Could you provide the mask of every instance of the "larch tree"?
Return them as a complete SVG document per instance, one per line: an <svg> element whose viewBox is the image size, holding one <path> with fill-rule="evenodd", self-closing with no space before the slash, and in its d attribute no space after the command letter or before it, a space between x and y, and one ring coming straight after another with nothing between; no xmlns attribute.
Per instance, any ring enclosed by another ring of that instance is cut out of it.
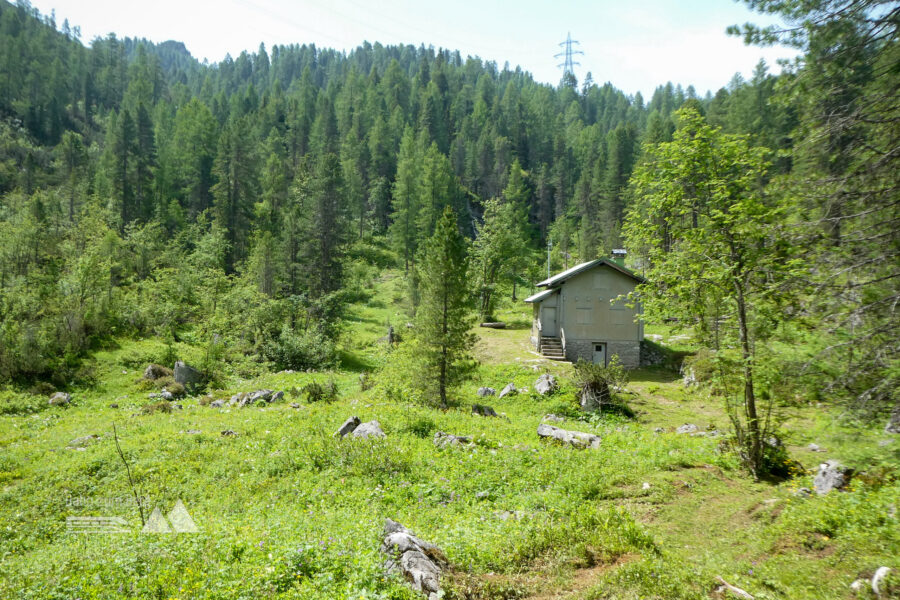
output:
<svg viewBox="0 0 900 600"><path fill-rule="evenodd" d="M418 372L427 395L444 407L448 406L448 391L466 376L471 365L470 352L476 338L470 331L473 322L467 274L468 261L466 240L459 231L456 214L448 205L438 221L433 235L424 242L418 264L420 301L415 321L415 337L420 347L421 368Z"/></svg>

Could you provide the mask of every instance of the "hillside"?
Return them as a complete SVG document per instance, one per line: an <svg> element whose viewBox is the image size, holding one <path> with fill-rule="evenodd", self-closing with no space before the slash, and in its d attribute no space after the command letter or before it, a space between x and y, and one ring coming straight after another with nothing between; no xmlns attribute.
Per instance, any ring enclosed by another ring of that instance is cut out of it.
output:
<svg viewBox="0 0 900 600"><path fill-rule="evenodd" d="M543 361L526 350L527 330L479 330L482 366L450 411L434 410L360 389L357 371L344 369L329 373L273 373L251 378L231 377L213 398L264 388L289 391L283 400L266 406L211 408L203 396L180 399L181 410L144 414L148 391L139 384L144 365L166 351L159 342L124 342L94 355L100 379L95 387L75 392L70 407L48 407L39 399L5 396L2 436L3 576L0 583L3 597L352 598L412 598L401 581L381 576L380 531L385 518L395 519L443 549L452 565L447 598L710 598L718 576L760 598L852 598L849 583L895 560L900 550L895 504L900 488L888 469L896 469L900 446L875 430L836 424L830 410L796 407L784 423L787 447L809 473L788 481L752 482L718 438L675 433L676 427L693 422L702 431L726 427L727 417L703 388L685 388L678 374L661 368L633 372L627 391L637 418L579 416L567 364ZM354 308L360 357L350 363L366 363L382 353L381 324L400 308L391 298L398 280L389 276L379 287L373 302ZM179 498L186 505L200 533L142 534L126 471L114 445L113 424L145 506L168 512ZM837 458L868 473L845 492L819 497L797 495L823 458ZM500 388L510 381L532 389L537 375L549 371L560 377L562 388L547 399L530 392L487 402L505 417L493 418L470 414L478 385ZM547 413L568 415L561 426L600 434L600 449L577 450L541 441L534 431ZM129 533L80 535L66 531L68 516L121 516ZM331 434L350 415L379 420L388 437L383 440L337 440ZM332 403L308 402L293 392L310 381L336 381L340 397ZM436 448L431 439L437 431L473 436L471 448ZM98 434L81 449L66 448L72 440Z"/></svg>

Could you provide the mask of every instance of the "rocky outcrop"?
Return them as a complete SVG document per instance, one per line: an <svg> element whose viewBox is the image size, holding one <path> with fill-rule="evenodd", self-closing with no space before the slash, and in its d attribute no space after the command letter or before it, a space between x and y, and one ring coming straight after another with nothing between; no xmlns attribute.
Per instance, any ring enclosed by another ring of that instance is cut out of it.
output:
<svg viewBox="0 0 900 600"><path fill-rule="evenodd" d="M543 438L553 439L568 445L578 448L599 448L601 440L599 436L585 432L566 430L547 424L540 424L537 429L537 435Z"/></svg>
<svg viewBox="0 0 900 600"><path fill-rule="evenodd" d="M182 384L188 391L193 391L202 384L204 378L202 373L198 370L181 361L176 361L174 369L174 378L176 382Z"/></svg>
<svg viewBox="0 0 900 600"><path fill-rule="evenodd" d="M694 424L685 424L680 426L676 429L676 433L681 434L685 434L687 433L692 434L699 431L699 427Z"/></svg>
<svg viewBox="0 0 900 600"><path fill-rule="evenodd" d="M434 445L439 448L444 448L452 446L466 446L471 444L472 440L470 436L459 436L439 431L435 433L433 440Z"/></svg>
<svg viewBox="0 0 900 600"><path fill-rule="evenodd" d="M67 405L71 402L72 398L70 394L63 392L56 392L49 398L48 403L51 406L63 406Z"/></svg>
<svg viewBox="0 0 900 600"><path fill-rule="evenodd" d="M241 407L254 405L260 402L271 403L282 399L285 393L281 391L276 392L268 389L262 389L252 392L245 392L236 394L231 397L229 404L233 406Z"/></svg>
<svg viewBox="0 0 900 600"><path fill-rule="evenodd" d="M387 574L398 574L406 580L412 589L423 594L429 600L437 600L441 599L440 588L440 579L442 572L448 567L448 562L442 551L436 546L415 536L412 532L393 520L386 519L381 550L387 557L384 564L384 569Z"/></svg>
<svg viewBox="0 0 900 600"><path fill-rule="evenodd" d="M852 470L846 467L836 460L829 460L820 465L813 482L815 491L819 495L825 495L833 490L843 488L849 481L852 474Z"/></svg>
<svg viewBox="0 0 900 600"><path fill-rule="evenodd" d="M356 416L351 416L343 423L335 433L334 436L342 438L347 435L353 432L361 423L360 419Z"/></svg>
<svg viewBox="0 0 900 600"><path fill-rule="evenodd" d="M477 404L472 404L472 414L488 417L499 417L498 413L490 406Z"/></svg>
<svg viewBox="0 0 900 600"><path fill-rule="evenodd" d="M501 399L508 395L515 395L519 393L514 383L509 383L501 390L498 396Z"/></svg>
<svg viewBox="0 0 900 600"><path fill-rule="evenodd" d="M558 387L556 379L553 375L544 373L538 378L534 385L536 392L542 396L552 394Z"/></svg>
<svg viewBox="0 0 900 600"><path fill-rule="evenodd" d="M352 435L354 438L365 439L370 439L385 438L386 435L381 428L380 423L376 420L375 420L361 424L353 430Z"/></svg>
<svg viewBox="0 0 900 600"><path fill-rule="evenodd" d="M492 396L496 395L496 389L489 387L480 387L477 391L477 396L481 398Z"/></svg>

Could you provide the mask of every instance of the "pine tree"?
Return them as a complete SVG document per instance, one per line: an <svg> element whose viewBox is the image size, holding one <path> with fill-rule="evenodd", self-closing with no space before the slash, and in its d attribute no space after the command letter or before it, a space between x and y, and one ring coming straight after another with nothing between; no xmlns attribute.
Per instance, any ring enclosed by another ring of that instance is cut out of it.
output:
<svg viewBox="0 0 900 600"><path fill-rule="evenodd" d="M393 186L393 204L392 222L389 232L397 251L403 255L405 270L408 273L417 248L417 223L420 204L419 191L421 166L412 129L408 127L404 133L400 148L397 170L397 176Z"/></svg>
<svg viewBox="0 0 900 600"><path fill-rule="evenodd" d="M455 212L448 205L436 225L434 235L424 242L418 266L420 301L415 322L415 337L421 348L422 367L419 371L428 396L438 401L441 407L448 407L448 391L466 376L471 362L470 352L476 338L470 331L472 325L470 301L471 296L468 287L466 241L459 231Z"/></svg>

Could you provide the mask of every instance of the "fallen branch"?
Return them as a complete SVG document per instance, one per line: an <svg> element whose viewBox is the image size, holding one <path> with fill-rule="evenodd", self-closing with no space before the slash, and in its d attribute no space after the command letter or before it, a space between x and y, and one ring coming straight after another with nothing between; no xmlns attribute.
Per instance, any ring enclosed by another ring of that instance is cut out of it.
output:
<svg viewBox="0 0 900 600"><path fill-rule="evenodd" d="M728 583L720 576L716 576L716 580L724 586L727 590L731 592L735 595L746 600L754 600L754 596L753 596L744 590Z"/></svg>
<svg viewBox="0 0 900 600"><path fill-rule="evenodd" d="M123 452L120 446L115 425L113 422L113 429L115 442L119 456L124 464L128 475L129 482L137 504L141 520L142 527L146 525L141 498L138 493L131 474L130 469Z"/></svg>

